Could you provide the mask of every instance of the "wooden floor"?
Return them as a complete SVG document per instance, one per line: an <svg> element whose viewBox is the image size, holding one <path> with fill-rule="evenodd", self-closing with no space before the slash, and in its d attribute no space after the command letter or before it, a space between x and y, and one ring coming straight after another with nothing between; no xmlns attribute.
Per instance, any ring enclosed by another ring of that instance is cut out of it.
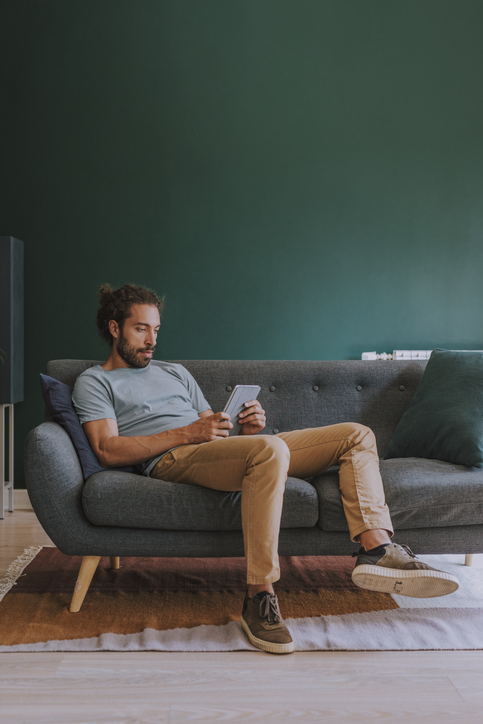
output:
<svg viewBox="0 0 483 724"><path fill-rule="evenodd" d="M138 653L0 654L0 724L147 724L197 722L321 722L347 722L351 724L394 722L403 724L452 722L459 724L483 721L483 651L469 652L308 652L282 656L245 652L201 654L144 652ZM10 562L28 546L50 543L31 511L17 511L0 522L0 575L4 573Z"/></svg>

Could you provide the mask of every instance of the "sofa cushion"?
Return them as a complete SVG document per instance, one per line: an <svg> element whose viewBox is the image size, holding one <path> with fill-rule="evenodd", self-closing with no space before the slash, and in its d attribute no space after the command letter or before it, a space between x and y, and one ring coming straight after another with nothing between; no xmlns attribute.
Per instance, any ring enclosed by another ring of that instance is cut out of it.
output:
<svg viewBox="0 0 483 724"><path fill-rule="evenodd" d="M41 391L46 406L53 420L59 424L69 434L81 464L84 480L91 475L104 469L99 463L92 450L73 406L71 398L72 391L71 387L47 375L40 374Z"/></svg>
<svg viewBox="0 0 483 724"><path fill-rule="evenodd" d="M41 389L44 402L53 420L63 427L70 437L80 461L84 479L88 478L93 474L107 469L101 466L90 445L73 405L71 397L73 388L47 375L40 374ZM117 469L132 472L136 471L132 465Z"/></svg>
<svg viewBox="0 0 483 724"><path fill-rule="evenodd" d="M483 468L483 351L457 351L437 349L433 351L417 390L408 408L399 422L386 453L386 458L416 457L436 459L470 467Z"/></svg>
<svg viewBox="0 0 483 724"><path fill-rule="evenodd" d="M131 528L200 531L207 530L241 530L241 492L222 492L198 486L161 481L133 474L109 471L97 473L89 478L83 489L83 505L85 513L90 522L96 525ZM294 478L288 478L285 489L281 528L311 528L317 524L319 508L316 491L310 483Z"/></svg>
<svg viewBox="0 0 483 724"><path fill-rule="evenodd" d="M441 461L416 458L402 458L380 461L380 468L387 501L395 529L410 529L470 525L480 525L483 518L483 471ZM325 531L347 531L348 527L344 516L337 472L330 471L311 480L311 484L316 488L319 497L320 511L318 526Z"/></svg>

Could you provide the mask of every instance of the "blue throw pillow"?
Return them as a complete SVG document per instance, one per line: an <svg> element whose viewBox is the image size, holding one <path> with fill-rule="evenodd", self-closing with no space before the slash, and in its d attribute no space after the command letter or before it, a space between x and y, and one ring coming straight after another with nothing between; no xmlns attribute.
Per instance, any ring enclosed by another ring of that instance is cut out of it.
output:
<svg viewBox="0 0 483 724"><path fill-rule="evenodd" d="M44 374L40 374L42 395L47 408L53 419L69 434L80 461L85 480L95 473L106 470L100 464L91 447L72 403L72 387ZM128 466L114 469L129 472L137 472L136 467Z"/></svg>

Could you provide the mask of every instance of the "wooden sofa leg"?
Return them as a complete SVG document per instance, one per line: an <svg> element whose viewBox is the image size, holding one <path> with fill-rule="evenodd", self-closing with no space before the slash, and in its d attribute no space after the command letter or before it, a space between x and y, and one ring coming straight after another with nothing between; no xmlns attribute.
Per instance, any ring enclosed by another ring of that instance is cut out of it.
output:
<svg viewBox="0 0 483 724"><path fill-rule="evenodd" d="M471 566L473 562L473 554L466 554L465 557L465 565L467 566Z"/></svg>
<svg viewBox="0 0 483 724"><path fill-rule="evenodd" d="M116 570L118 570L120 567L120 557L110 556L110 568Z"/></svg>
<svg viewBox="0 0 483 724"><path fill-rule="evenodd" d="M84 556L82 561L70 606L70 612L78 612L81 607L101 557L99 556Z"/></svg>

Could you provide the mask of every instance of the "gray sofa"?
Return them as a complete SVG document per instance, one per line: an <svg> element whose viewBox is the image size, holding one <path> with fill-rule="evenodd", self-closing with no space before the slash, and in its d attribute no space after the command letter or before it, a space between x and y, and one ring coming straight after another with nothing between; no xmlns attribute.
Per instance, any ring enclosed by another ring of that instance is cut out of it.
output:
<svg viewBox="0 0 483 724"><path fill-rule="evenodd" d="M63 553L97 559L101 556L180 556L198 557L243 555L239 492L224 493L199 487L162 482L131 473L115 471L97 472L84 482L79 461L67 432L48 418L27 435L25 453L26 484L34 510L46 532ZM266 434L355 420L373 429L382 458L396 426L416 390L426 363L413 361L244 361L184 360L179 361L194 375L214 411L222 410L234 384L258 383L262 388L259 399L267 414ZM396 531L395 538L420 554L483 552L483 471L434 460L411 458L380 461L386 496ZM358 548L351 542L343 512L336 468L307 481L289 478L286 485L279 546L280 555L348 555ZM58 360L47 363L47 374L72 386L81 372L99 361Z"/></svg>

